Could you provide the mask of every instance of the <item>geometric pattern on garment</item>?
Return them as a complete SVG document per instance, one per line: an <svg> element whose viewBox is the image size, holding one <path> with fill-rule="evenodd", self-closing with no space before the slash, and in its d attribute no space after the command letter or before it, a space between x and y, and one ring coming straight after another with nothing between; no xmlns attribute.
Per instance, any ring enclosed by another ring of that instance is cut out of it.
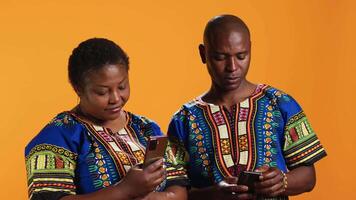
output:
<svg viewBox="0 0 356 200"><path fill-rule="evenodd" d="M76 168L76 164L77 155L64 148L49 144L41 144L34 147L31 151L26 158L26 163L28 183L28 191L30 199L33 195L33 194L38 192L53 191L59 191L64 192L70 194L76 194L76 187L73 181L75 166Z"/></svg>
<svg viewBox="0 0 356 200"><path fill-rule="evenodd" d="M124 177L129 170L130 170L132 166L138 163L143 162L144 148L138 144L139 142L137 138L136 133L131 133L127 127L127 125L116 133L114 133L109 129L105 127L98 126L90 124L82 120L82 122L87 128L92 136L108 151L113 160L117 170L119 173L120 177ZM130 115L126 112L126 119L130 120Z"/></svg>

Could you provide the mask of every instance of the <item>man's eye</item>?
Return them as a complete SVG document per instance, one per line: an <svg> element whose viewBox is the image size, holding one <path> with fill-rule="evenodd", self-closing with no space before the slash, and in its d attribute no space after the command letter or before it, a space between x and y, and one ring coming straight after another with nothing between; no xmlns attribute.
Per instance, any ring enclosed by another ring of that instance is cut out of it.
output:
<svg viewBox="0 0 356 200"><path fill-rule="evenodd" d="M221 61L225 59L225 55L219 54L217 54L213 56L214 59L218 61Z"/></svg>
<svg viewBox="0 0 356 200"><path fill-rule="evenodd" d="M121 85L117 88L120 90L124 90L126 87L126 85Z"/></svg>
<svg viewBox="0 0 356 200"><path fill-rule="evenodd" d="M237 58L240 60L242 60L246 58L246 54L244 53L239 53L238 55L237 53Z"/></svg>

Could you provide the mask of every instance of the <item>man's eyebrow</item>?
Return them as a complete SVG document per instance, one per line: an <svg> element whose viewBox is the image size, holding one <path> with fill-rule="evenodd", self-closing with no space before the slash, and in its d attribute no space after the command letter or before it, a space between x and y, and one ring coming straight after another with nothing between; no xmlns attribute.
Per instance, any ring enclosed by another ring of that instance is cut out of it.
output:
<svg viewBox="0 0 356 200"><path fill-rule="evenodd" d="M248 53L247 49L246 51L242 51L235 54L241 54Z"/></svg>
<svg viewBox="0 0 356 200"><path fill-rule="evenodd" d="M210 54L220 54L227 55L227 53L216 51L214 51Z"/></svg>

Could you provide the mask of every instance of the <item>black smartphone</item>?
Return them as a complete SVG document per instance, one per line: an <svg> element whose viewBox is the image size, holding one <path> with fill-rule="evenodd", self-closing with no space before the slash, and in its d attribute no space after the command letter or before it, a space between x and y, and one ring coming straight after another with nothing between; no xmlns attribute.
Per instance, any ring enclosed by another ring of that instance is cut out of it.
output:
<svg viewBox="0 0 356 200"><path fill-rule="evenodd" d="M249 190L249 192L253 192L254 190L254 183L258 181L260 176L262 175L262 172L246 171L242 171L239 176L237 184L240 185L244 185L248 186Z"/></svg>
<svg viewBox="0 0 356 200"><path fill-rule="evenodd" d="M159 159L164 157L165 152L168 140L167 136L151 136L148 141L145 153L145 157L143 165L143 167L145 167L158 160Z"/></svg>

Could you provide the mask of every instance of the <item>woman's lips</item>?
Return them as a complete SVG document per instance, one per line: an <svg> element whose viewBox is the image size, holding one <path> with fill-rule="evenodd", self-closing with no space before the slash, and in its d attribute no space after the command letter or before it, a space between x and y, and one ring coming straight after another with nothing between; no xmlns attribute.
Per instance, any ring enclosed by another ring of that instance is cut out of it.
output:
<svg viewBox="0 0 356 200"><path fill-rule="evenodd" d="M112 108L108 108L105 110L112 112L119 112L121 109L121 107L114 107Z"/></svg>

